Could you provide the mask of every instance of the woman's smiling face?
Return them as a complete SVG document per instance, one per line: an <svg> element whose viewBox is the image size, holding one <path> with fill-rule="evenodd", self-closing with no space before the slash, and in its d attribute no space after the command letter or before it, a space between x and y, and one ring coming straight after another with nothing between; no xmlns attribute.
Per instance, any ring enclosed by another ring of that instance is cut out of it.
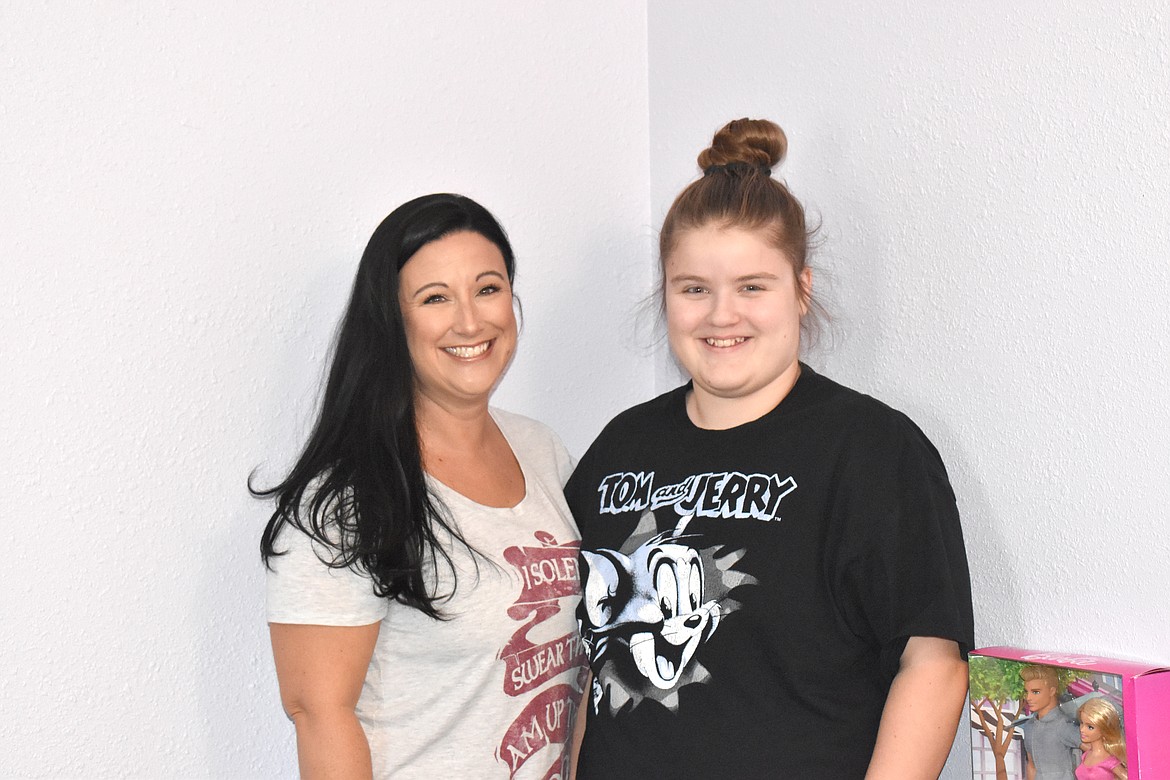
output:
<svg viewBox="0 0 1170 780"><path fill-rule="evenodd" d="M426 244L405 263L399 273L399 298L414 374L417 395L444 406L485 403L507 367L516 348L517 332L511 289L503 257L496 245L476 232L461 231Z"/></svg>

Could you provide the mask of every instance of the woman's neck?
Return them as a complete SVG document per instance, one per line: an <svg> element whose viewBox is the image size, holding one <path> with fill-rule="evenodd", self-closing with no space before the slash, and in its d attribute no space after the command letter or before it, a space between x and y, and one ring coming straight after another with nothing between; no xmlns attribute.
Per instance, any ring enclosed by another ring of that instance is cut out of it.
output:
<svg viewBox="0 0 1170 780"><path fill-rule="evenodd" d="M424 469L430 476L457 493L482 506L505 508L517 506L526 496L526 485L521 466L504 435L490 415L487 403L450 406L435 403L420 396L416 401L416 417Z"/></svg>
<svg viewBox="0 0 1170 780"><path fill-rule="evenodd" d="M486 398L482 403L454 404L440 404L420 394L415 398L415 416L420 442L424 452L428 450L457 450L474 451L495 434L496 426L490 415Z"/></svg>

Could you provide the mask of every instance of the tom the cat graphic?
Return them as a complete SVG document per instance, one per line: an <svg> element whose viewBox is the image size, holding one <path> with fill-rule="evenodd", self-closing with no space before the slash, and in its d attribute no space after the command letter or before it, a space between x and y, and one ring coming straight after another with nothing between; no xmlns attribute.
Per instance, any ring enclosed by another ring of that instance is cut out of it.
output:
<svg viewBox="0 0 1170 780"><path fill-rule="evenodd" d="M595 672L591 700L594 711L616 711L637 705L646 697L676 711L679 687L701 683L709 676L695 653L718 629L721 621L738 605L727 597L733 586L755 582L750 576L732 570L743 550L700 548L697 537L686 532L693 515L684 515L671 530L659 533L653 512L643 513L637 528L620 549L581 550L583 596L577 615L590 663Z"/></svg>

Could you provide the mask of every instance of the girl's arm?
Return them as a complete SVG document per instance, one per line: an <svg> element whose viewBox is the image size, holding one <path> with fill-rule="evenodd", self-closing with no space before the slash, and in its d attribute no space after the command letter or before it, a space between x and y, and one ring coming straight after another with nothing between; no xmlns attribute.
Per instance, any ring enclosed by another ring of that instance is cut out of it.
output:
<svg viewBox="0 0 1170 780"><path fill-rule="evenodd" d="M328 626L270 623L270 632L282 703L286 711L295 723L300 774L302 778L370 778L373 772L366 734L354 713L378 635L379 622L364 626Z"/></svg>
<svg viewBox="0 0 1170 780"><path fill-rule="evenodd" d="M591 698L592 675L590 671L586 677L581 699L576 711L576 718L571 736L570 751L570 780L576 777L580 751L584 736L587 717L587 707L591 706Z"/></svg>
<svg viewBox="0 0 1170 780"><path fill-rule="evenodd" d="M967 663L961 658L957 642L940 638L915 636L909 639L901 656L899 670L892 683L882 716L875 748L866 776L867 780L936 780L941 772L956 734L959 719L963 711L968 683Z"/></svg>

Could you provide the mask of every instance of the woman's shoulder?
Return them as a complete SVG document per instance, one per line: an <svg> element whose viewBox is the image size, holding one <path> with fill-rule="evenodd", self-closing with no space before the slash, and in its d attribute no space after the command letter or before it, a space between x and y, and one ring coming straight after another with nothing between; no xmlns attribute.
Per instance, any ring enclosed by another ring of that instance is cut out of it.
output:
<svg viewBox="0 0 1170 780"><path fill-rule="evenodd" d="M551 442L560 443L560 438L551 427L540 421L530 417L493 406L490 410L491 415L509 440L522 440L528 442Z"/></svg>
<svg viewBox="0 0 1170 780"><path fill-rule="evenodd" d="M489 411L518 457L534 462L552 464L562 485L573 468L573 460L557 433L548 425L527 416L497 408L492 406Z"/></svg>

